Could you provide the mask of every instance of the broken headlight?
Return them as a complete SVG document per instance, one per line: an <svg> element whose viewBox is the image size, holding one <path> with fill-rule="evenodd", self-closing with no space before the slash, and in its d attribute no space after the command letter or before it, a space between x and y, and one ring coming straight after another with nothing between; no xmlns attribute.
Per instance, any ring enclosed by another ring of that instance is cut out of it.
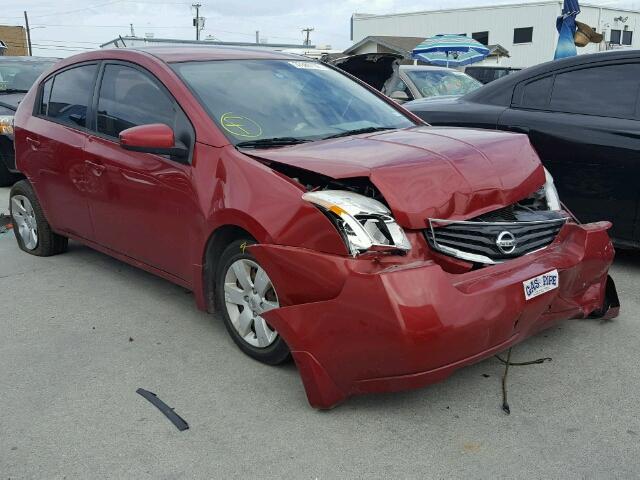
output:
<svg viewBox="0 0 640 480"><path fill-rule="evenodd" d="M549 210L560 211L562 207L556 187L555 187L553 178L547 169L545 167L545 185L543 186L544 192Z"/></svg>
<svg viewBox="0 0 640 480"><path fill-rule="evenodd" d="M303 199L319 207L332 220L345 242L350 253L355 256L368 251L377 250L399 250L406 251L410 250L411 246L403 230L396 222L388 208L377 200L352 192L340 190L323 190L325 191L309 192L303 194Z"/></svg>
<svg viewBox="0 0 640 480"><path fill-rule="evenodd" d="M13 114L14 112L4 107L0 107L0 135L4 135L8 136L12 138L13 134L13 122L14 118Z"/></svg>

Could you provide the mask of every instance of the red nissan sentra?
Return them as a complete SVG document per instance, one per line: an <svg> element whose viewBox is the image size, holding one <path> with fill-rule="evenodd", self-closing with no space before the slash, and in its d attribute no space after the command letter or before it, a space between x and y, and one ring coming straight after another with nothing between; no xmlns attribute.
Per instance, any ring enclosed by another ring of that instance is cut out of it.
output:
<svg viewBox="0 0 640 480"><path fill-rule="evenodd" d="M330 408L351 395L416 388L444 379L458 368L486 358L563 319L617 315L619 307L613 282L607 273L615 253L608 236L609 222L579 225L562 206L551 180L525 135L452 128L432 128L375 91L332 68L306 58L256 49L162 47L136 50L102 50L67 58L38 80L20 106L14 121L18 168L27 176L12 189L10 202L18 245L29 254L47 256L64 252L70 238L193 290L199 309L220 312L231 337L243 352L261 362L275 365L294 357L312 407Z"/></svg>

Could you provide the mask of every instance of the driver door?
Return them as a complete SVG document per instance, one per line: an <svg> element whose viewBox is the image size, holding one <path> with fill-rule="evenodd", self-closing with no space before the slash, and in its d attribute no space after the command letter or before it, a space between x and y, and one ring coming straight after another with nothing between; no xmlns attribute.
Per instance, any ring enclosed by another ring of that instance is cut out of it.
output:
<svg viewBox="0 0 640 480"><path fill-rule="evenodd" d="M118 136L122 130L143 124L162 123L169 125L174 131L175 135L192 149L195 137L189 121L168 91L149 73L133 65L113 62L104 64L99 75L100 83L96 107L97 115L95 128L86 145L87 162L98 179L98 187L89 195L89 204L94 224L97 244L183 279L191 278L189 223L195 219L196 197L191 182L191 166L189 160L180 162L167 156L125 150L120 146Z"/></svg>

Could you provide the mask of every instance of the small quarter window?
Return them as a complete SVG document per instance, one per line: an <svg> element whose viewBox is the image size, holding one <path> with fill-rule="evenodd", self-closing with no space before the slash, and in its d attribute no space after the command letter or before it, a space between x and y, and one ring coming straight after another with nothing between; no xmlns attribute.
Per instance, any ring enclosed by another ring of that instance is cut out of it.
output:
<svg viewBox="0 0 640 480"><path fill-rule="evenodd" d="M45 82L42 88L42 94L39 109L39 114L47 116L51 92L51 88L53 83L53 79L51 78Z"/></svg>
<svg viewBox="0 0 640 480"><path fill-rule="evenodd" d="M543 109L548 106L552 85L553 87L553 77L549 76L529 83L525 86L522 99L522 107L526 108Z"/></svg>

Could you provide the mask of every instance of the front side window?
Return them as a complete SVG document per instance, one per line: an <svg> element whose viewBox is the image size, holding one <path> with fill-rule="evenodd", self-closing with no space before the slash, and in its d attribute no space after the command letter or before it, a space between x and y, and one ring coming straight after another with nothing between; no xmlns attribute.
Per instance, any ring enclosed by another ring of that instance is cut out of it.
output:
<svg viewBox="0 0 640 480"><path fill-rule="evenodd" d="M551 98L550 108L555 111L585 114L616 118L632 118L635 113L636 103L640 90L640 64L621 64L581 69L559 74L556 77Z"/></svg>
<svg viewBox="0 0 640 480"><path fill-rule="evenodd" d="M118 64L108 64L105 68L100 87L97 116L97 131L105 135L117 138L121 131L136 126L147 124L160 123L165 124L175 129L176 109L172 100L161 88L145 74L134 68Z"/></svg>
<svg viewBox="0 0 640 480"><path fill-rule="evenodd" d="M317 62L300 60L222 60L216 61L175 63L171 66L192 90L221 129L234 145L244 142L287 137L305 141L313 141L362 129L393 129L414 126L413 122L376 95L344 75Z"/></svg>
<svg viewBox="0 0 640 480"><path fill-rule="evenodd" d="M424 97L453 96L461 96L476 90L482 86L480 82L463 73L449 70L435 70L409 69L405 72L416 87Z"/></svg>
<svg viewBox="0 0 640 480"><path fill-rule="evenodd" d="M513 43L516 44L531 43L533 40L533 27L528 27L524 28L514 28L514 36Z"/></svg>
<svg viewBox="0 0 640 480"><path fill-rule="evenodd" d="M76 67L66 70L56 75L53 80L46 116L57 121L75 126L86 127L87 110L93 91L94 82L97 69L97 64Z"/></svg>

